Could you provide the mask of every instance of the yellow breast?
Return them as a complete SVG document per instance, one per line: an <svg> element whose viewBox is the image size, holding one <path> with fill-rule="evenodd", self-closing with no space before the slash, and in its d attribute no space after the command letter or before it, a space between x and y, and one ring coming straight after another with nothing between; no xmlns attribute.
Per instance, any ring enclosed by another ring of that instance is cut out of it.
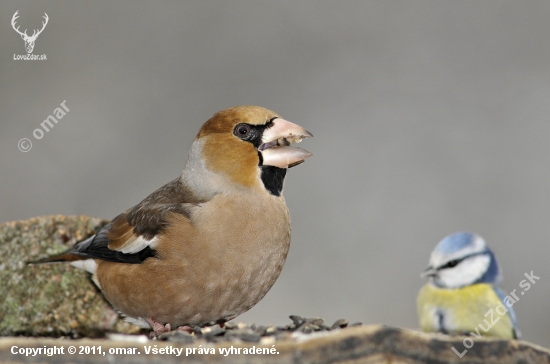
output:
<svg viewBox="0 0 550 364"><path fill-rule="evenodd" d="M442 289L428 282L419 292L417 303L417 310L421 329L426 332L444 332L452 334L466 334L474 336L494 336L509 339L513 339L513 324L508 312L508 308L503 304L493 288L491 284L476 284L456 289Z"/></svg>

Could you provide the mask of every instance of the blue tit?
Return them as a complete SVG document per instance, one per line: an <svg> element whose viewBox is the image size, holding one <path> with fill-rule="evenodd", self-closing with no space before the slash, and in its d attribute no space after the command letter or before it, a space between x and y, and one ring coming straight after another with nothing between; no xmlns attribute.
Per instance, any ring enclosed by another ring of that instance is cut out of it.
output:
<svg viewBox="0 0 550 364"><path fill-rule="evenodd" d="M505 295L496 285L500 280L500 269L494 254L487 246L483 238L475 234L464 232L459 232L448 236L439 242L431 254L429 266L423 273L422 277L429 277L429 282L421 288L417 301L417 311L421 329L426 332L439 332L449 334L470 334L474 336L493 336L507 339L518 338L520 334L517 325L516 317L511 305L505 305Z"/></svg>

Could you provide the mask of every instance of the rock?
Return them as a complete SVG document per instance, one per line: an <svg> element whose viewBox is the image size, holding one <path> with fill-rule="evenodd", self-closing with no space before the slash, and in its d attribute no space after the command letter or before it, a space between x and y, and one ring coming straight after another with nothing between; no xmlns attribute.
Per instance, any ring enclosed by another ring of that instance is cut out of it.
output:
<svg viewBox="0 0 550 364"><path fill-rule="evenodd" d="M0 255L2 259L0 266L0 289L4 297L0 302L0 336L16 335L31 336L46 336L95 337L104 336L106 331L126 333L137 333L139 329L121 319L106 301L100 292L91 281L90 274L74 268L68 264L48 264L29 266L27 262L37 260L53 254L61 253L77 242L92 235L108 222L101 219L82 216L45 216L22 221L4 223L0 225Z"/></svg>
<svg viewBox="0 0 550 364"><path fill-rule="evenodd" d="M274 363L315 363L319 364L338 363L397 364L452 363L507 364L528 363L539 364L550 363L550 350L522 341L485 338L473 339L473 345L460 359L451 348L462 351L464 337L438 334L431 334L377 325L379 326L364 326L307 334L296 332L290 337L282 341L264 343L242 342L221 342L209 343L202 339L186 344L174 341L144 341L146 337L136 335L133 343L130 338L122 340L81 339L76 340L33 338L0 338L0 362L21 363L29 361L47 363L72 363L76 362L97 363L115 362L124 363L153 363L157 362L170 363L190 362L195 363L269 364ZM32 357L24 356L25 350L51 348L58 347L57 355L48 356L43 353ZM71 346L76 349L77 354L68 354ZM89 354L79 354L80 350L89 348ZM182 350L180 356L176 356L176 349ZM162 352L152 353L153 348ZM61 346L64 354L59 353ZM258 350L266 353L257 354Z"/></svg>

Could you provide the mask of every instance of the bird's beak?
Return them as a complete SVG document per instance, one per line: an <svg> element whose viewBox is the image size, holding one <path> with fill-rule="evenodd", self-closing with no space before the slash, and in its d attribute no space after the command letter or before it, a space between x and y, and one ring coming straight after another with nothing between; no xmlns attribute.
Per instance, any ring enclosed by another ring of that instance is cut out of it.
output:
<svg viewBox="0 0 550 364"><path fill-rule="evenodd" d="M421 277L423 278L426 278L433 277L437 275L437 270L433 268L431 266L427 268L421 273Z"/></svg>
<svg viewBox="0 0 550 364"><path fill-rule="evenodd" d="M309 151L289 146L293 143L299 143L304 138L309 137L313 137L313 135L300 126L280 118L277 118L272 121L273 125L265 130L262 136L262 143L258 149L262 155L263 165L267 165L282 168L289 168L299 164L312 155Z"/></svg>

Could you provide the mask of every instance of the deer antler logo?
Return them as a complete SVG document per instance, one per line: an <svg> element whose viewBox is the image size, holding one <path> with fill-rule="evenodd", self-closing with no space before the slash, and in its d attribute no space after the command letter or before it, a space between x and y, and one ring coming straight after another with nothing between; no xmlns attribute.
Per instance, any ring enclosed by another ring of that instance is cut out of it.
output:
<svg viewBox="0 0 550 364"><path fill-rule="evenodd" d="M19 25L16 29L16 19L19 18L18 11L16 11L12 18L11 23L14 30L21 35L22 38L25 42L25 47L28 54L32 53L35 45L35 42L39 34L43 31L47 24L49 19L47 14L44 15L45 22L41 22L43 23L42 29L38 30L34 30L34 31L31 37L26 34L27 29L23 32L19 31Z"/></svg>

